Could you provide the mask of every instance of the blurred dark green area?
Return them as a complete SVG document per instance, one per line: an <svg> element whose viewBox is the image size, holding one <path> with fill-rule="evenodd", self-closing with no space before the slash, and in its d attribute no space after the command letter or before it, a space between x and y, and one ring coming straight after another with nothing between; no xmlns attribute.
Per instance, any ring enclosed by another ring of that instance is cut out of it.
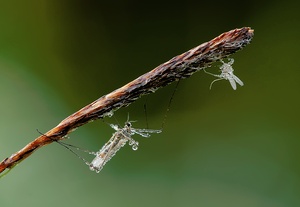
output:
<svg viewBox="0 0 300 207"><path fill-rule="evenodd" d="M135 136L140 143L139 151L132 151L127 145L106 165L100 174L93 173L75 156L57 144L53 144L40 149L0 180L0 206L105 206L164 206L247 207L254 206L271 207L300 206L299 127L299 105L300 73L298 60L300 37L298 1L210 1L159 1L155 2L127 1L64 1L52 0L6 1L0 0L0 113L0 160L4 159L20 149L39 135L36 128L45 133L66 117L87 104L132 80L173 57L234 28L249 26L255 30L254 42L233 56L235 73L246 85L233 91L228 81L218 81L210 91L209 86L214 77L200 72L180 82L165 124L164 133L145 139ZM131 120L139 120L133 125L138 128L160 128L171 95L176 86L172 84L115 113L115 118L105 119L107 123L124 122L129 112ZM92 150L98 150L109 138L113 132L105 122L97 121L82 127L72 133L69 143ZM143 106L146 102L147 108L147 123ZM209 70L217 74L218 68L214 67Z"/></svg>

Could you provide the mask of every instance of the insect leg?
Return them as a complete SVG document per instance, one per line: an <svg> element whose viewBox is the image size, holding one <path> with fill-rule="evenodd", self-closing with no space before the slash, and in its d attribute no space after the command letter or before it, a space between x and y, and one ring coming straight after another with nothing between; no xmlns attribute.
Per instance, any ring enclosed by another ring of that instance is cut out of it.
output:
<svg viewBox="0 0 300 207"><path fill-rule="evenodd" d="M215 79L215 80L211 82L210 87L209 86L210 90L211 90L213 83L220 80L225 79L223 78L218 78L220 79Z"/></svg>
<svg viewBox="0 0 300 207"><path fill-rule="evenodd" d="M208 72L204 69L203 70L204 72L208 74L216 77L221 78L221 77L222 76L218 75Z"/></svg>

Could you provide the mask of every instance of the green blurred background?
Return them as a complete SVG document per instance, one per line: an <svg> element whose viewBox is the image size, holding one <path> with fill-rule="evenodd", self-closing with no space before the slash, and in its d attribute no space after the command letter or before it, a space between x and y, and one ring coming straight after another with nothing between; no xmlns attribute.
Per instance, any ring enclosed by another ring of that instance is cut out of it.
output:
<svg viewBox="0 0 300 207"><path fill-rule="evenodd" d="M210 91L209 86L214 77L200 72L180 82L162 134L154 135L149 139L134 136L140 143L139 150L133 151L127 145L109 162L99 174L90 171L84 163L58 144L51 144L39 150L12 170L9 174L0 180L0 207L29 206L33 207L74 206L123 206L134 207L147 206L263 207L300 206L299 97L300 81L299 58L300 26L299 4L294 1L196 1L143 2L139 1L74 1L47 0L11 1L0 0L0 7L0 124L0 160L4 159L20 149L39 135L35 129L45 132L55 126L63 119L87 104L132 80L173 57L234 28L249 26L256 30L253 42L242 51L235 54L235 73L246 85L233 91L228 81L218 81ZM147 125L143 106L146 102L149 128L159 129L175 84L172 84L115 113L115 118L105 119L107 123L125 122L128 112L132 120L138 120L133 126L144 129ZM68 142L94 151L99 149L109 138L114 131L105 123L98 121L82 127L75 131ZM218 73L216 67L209 72Z"/></svg>

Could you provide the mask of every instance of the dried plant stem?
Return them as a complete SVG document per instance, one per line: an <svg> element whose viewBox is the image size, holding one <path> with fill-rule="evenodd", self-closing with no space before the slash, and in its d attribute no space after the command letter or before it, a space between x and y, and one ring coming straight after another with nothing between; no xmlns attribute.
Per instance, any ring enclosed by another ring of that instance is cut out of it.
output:
<svg viewBox="0 0 300 207"><path fill-rule="evenodd" d="M122 87L108 94L101 97L95 101L76 112L65 119L55 127L43 135L40 136L28 144L22 149L4 160L0 164L0 173L6 169L10 169L33 153L37 149L54 141L62 139L77 128L91 121L101 118L118 109L129 105L143 95L155 92L158 89L178 80L190 77L194 73L209 66L213 63L229 56L249 44L254 34L252 29L248 27L245 27L240 29L235 29L224 33L210 41L202 44L182 54L177 56L166 62L160 65L151 71L130 82Z"/></svg>

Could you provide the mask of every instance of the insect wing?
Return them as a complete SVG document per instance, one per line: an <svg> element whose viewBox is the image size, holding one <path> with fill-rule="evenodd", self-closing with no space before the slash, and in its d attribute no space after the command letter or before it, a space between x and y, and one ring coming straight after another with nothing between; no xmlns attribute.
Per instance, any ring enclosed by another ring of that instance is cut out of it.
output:
<svg viewBox="0 0 300 207"><path fill-rule="evenodd" d="M133 128L131 129L133 133L138 134L143 137L150 137L150 134L148 133L160 133L163 131L161 130L145 129L135 129Z"/></svg>
<svg viewBox="0 0 300 207"><path fill-rule="evenodd" d="M245 85L244 84L238 77L233 74L233 79L241 86Z"/></svg>
<svg viewBox="0 0 300 207"><path fill-rule="evenodd" d="M98 154L96 156L92 161L89 166L90 168L90 170L95 171L98 173L102 170L103 166L105 165L108 160L107 161L108 155L108 154L111 150L112 149L112 145L114 136L100 149L100 151L96 153Z"/></svg>
<svg viewBox="0 0 300 207"><path fill-rule="evenodd" d="M120 133L116 132L112 137L107 144L105 144L91 163L90 165L90 169L93 171L95 171L98 173L102 170L103 166L115 155L118 150L126 144L127 140L122 137Z"/></svg>
<svg viewBox="0 0 300 207"><path fill-rule="evenodd" d="M234 78L230 77L228 79L233 89L236 90L236 83Z"/></svg>
<svg viewBox="0 0 300 207"><path fill-rule="evenodd" d="M162 130L148 129L133 129L136 131L141 132L154 133L161 133L162 131Z"/></svg>
<svg viewBox="0 0 300 207"><path fill-rule="evenodd" d="M103 156L99 151L99 153L92 161L89 166L90 168L90 170L95 171L98 173L101 171L105 163L105 157L101 157Z"/></svg>

